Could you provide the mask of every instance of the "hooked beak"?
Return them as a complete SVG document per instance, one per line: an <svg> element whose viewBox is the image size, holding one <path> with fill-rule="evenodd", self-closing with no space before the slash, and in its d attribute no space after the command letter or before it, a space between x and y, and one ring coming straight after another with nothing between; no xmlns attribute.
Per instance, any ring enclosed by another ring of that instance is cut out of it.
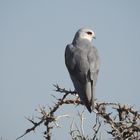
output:
<svg viewBox="0 0 140 140"><path fill-rule="evenodd" d="M93 33L92 37L93 35L93 39L96 39L96 36L94 32Z"/></svg>
<svg viewBox="0 0 140 140"><path fill-rule="evenodd" d="M96 39L96 36L94 34L93 38Z"/></svg>

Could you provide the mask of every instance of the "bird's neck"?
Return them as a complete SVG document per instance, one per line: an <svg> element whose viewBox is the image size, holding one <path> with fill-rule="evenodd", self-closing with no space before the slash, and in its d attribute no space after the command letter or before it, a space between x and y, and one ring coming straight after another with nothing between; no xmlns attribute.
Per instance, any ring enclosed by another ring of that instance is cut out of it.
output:
<svg viewBox="0 0 140 140"><path fill-rule="evenodd" d="M83 47L91 45L91 41L90 41L87 39L74 39L72 43L73 45L79 47Z"/></svg>

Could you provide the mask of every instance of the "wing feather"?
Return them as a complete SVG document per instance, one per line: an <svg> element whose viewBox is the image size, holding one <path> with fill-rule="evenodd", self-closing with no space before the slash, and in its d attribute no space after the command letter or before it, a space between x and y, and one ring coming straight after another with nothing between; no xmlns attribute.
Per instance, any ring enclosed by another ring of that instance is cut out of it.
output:
<svg viewBox="0 0 140 140"><path fill-rule="evenodd" d="M93 110L94 106L95 94L95 84L96 84L99 66L98 61L98 54L96 49L89 45L90 46L80 47L76 47L71 44L69 45L67 45L65 52L65 63L69 72L71 78L73 82L75 89L78 93L81 99L89 111L90 113L91 111L91 107L90 107L91 105Z"/></svg>
<svg viewBox="0 0 140 140"><path fill-rule="evenodd" d="M92 95L91 99L92 101L91 100L92 108L93 110L94 108L95 104L94 106L95 98L95 87L97 80L99 69L100 61L99 63L100 59L99 61L99 56L96 48L94 47L92 47L88 54L88 59L90 66L89 73L89 77L91 81L91 90L92 94L90 95Z"/></svg>

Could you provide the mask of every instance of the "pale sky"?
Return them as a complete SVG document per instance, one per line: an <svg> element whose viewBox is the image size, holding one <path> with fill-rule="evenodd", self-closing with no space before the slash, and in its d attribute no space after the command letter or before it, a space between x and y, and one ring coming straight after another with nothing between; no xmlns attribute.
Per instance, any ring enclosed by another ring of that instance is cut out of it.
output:
<svg viewBox="0 0 140 140"><path fill-rule="evenodd" d="M27 128L31 127L30 123L25 120L25 117L36 115L35 110L40 105L52 106L54 100L50 94L58 95L54 92L54 88L52 85L57 83L62 87L73 90L73 86L64 63L64 54L65 46L72 41L75 33L80 27L89 27L95 31L96 36L96 40L93 41L94 46L96 46L99 52L101 59L101 65L96 90L96 97L98 101L107 102L119 102L125 104L134 105L138 111L140 107L140 25L140 0L101 0L72 0L68 1L64 0L59 1L51 0L11 0L0 0L0 83L0 135L5 140L13 140L23 133ZM34 134L33 132L21 139L25 140L42 140L43 136L42 133L44 129L39 127ZM64 140L69 136L64 128L60 129L56 129L53 135L54 140L59 136L63 140ZM56 112L59 114L65 114L74 110L82 110L84 107L78 107L74 108L71 106ZM65 119L59 122L63 126L67 120ZM90 115L86 110L87 119Z"/></svg>

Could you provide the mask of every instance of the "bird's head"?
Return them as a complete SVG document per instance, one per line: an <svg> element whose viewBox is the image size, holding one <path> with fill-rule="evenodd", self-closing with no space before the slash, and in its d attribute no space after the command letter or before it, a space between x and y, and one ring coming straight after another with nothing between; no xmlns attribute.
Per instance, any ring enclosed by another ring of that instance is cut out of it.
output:
<svg viewBox="0 0 140 140"><path fill-rule="evenodd" d="M82 28L78 30L75 36L75 39L86 39L90 41L90 43L93 39L94 38L95 40L96 37L94 31L90 29L86 28Z"/></svg>

